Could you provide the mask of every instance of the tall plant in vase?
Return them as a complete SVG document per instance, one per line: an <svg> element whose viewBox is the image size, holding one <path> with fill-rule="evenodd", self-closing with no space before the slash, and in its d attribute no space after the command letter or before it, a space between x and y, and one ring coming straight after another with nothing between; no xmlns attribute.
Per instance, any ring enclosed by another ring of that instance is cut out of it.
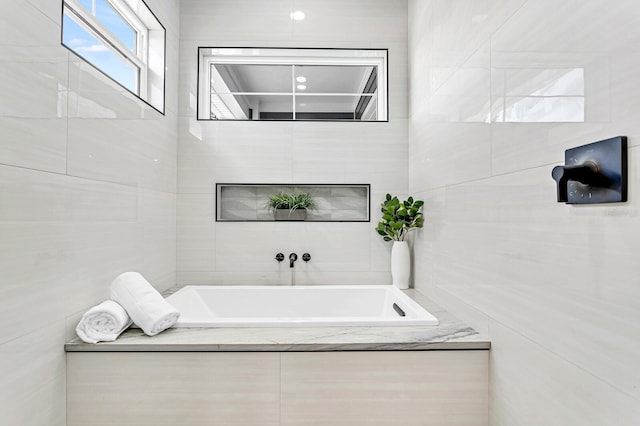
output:
<svg viewBox="0 0 640 426"><path fill-rule="evenodd" d="M391 256L391 269L393 284L402 289L409 289L410 267L410 253L408 244L406 240L407 235L412 231L423 227L424 221L423 213L420 211L425 202L418 200L414 200L411 196L405 201L401 202L397 197L386 194L385 200L381 205L382 220L378 224L376 228L377 233L382 236L385 241L393 241Z"/></svg>

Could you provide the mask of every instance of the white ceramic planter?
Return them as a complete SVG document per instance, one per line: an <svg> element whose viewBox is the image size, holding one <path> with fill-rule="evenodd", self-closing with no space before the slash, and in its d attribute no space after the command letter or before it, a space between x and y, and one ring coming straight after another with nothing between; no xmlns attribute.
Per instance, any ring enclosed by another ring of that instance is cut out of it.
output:
<svg viewBox="0 0 640 426"><path fill-rule="evenodd" d="M391 254L391 267L392 281L394 285L403 290L409 288L410 270L410 253L408 243L405 241L394 241L393 244Z"/></svg>

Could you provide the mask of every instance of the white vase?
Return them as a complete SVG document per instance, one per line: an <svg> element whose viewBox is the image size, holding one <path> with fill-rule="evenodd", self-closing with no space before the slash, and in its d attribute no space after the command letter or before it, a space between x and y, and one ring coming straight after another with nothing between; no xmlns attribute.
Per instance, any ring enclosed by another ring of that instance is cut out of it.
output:
<svg viewBox="0 0 640 426"><path fill-rule="evenodd" d="M410 253L408 243L405 241L394 241L393 244L391 254L391 267L392 281L394 285L401 289L409 289L410 269Z"/></svg>

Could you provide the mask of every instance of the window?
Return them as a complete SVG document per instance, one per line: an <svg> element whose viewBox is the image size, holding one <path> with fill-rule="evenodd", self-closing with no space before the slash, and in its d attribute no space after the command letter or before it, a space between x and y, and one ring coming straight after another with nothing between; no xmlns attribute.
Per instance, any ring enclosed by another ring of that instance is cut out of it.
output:
<svg viewBox="0 0 640 426"><path fill-rule="evenodd" d="M198 102L198 120L298 120L327 121L387 121L387 50L360 49L234 48L201 48L199 49Z"/></svg>
<svg viewBox="0 0 640 426"><path fill-rule="evenodd" d="M142 0L64 0L63 5L62 44L122 86L162 113L164 112L164 80L165 58L165 29Z"/></svg>

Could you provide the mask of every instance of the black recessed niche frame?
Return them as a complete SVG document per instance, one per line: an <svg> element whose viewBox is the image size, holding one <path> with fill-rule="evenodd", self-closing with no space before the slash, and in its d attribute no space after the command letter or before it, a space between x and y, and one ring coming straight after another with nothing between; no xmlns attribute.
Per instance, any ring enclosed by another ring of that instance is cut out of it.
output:
<svg viewBox="0 0 640 426"><path fill-rule="evenodd" d="M307 218L303 220L285 220L289 222L370 222L371 215L370 184L263 184L241 183L216 183L216 208L215 218L216 222L275 222L274 213L267 208L268 197L282 192L291 193L310 193L316 203L316 208L307 212Z"/></svg>

